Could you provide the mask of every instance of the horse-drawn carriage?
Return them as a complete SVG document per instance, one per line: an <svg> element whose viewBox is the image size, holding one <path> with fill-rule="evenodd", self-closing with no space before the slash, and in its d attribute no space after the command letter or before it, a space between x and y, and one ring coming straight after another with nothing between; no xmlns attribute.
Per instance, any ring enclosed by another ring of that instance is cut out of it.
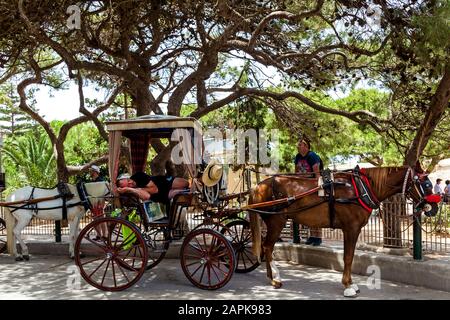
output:
<svg viewBox="0 0 450 320"><path fill-rule="evenodd" d="M155 221L150 214L151 209L143 201L131 195L116 194L110 200L119 210L102 218L94 220L82 230L75 244L75 260L82 276L88 283L102 290L115 291L124 290L139 281L145 271L156 266L163 258L173 240L181 239L183 235L181 223L186 216L186 212L196 209L202 220L201 224L184 236L180 252L181 266L186 277L196 286L205 289L217 289L227 284L234 272L247 272L253 270L259 265L258 260L251 252L251 242L250 227L240 206L245 204L248 191L235 194L226 194L221 178L213 185L204 185L199 177L198 169L202 166L202 152L203 148L201 127L195 119L167 116L145 116L132 119L108 122L110 151L109 164L111 182L116 181L122 136L128 139L130 148L132 172L144 171L146 163L150 140L156 138L168 139L179 144L173 148L189 173L191 180L191 188L175 195L165 209L166 216ZM231 204L237 200L241 202L236 205Z"/></svg>
<svg viewBox="0 0 450 320"><path fill-rule="evenodd" d="M128 120L114 121L108 123L110 153L109 164L112 196L107 196L106 184L101 188L80 188L72 191L75 195L72 208L75 226L82 213L79 205L96 209L90 200L103 199L109 201L109 206L118 207L111 214L94 220L81 231L71 252L83 278L92 285L102 290L117 291L126 289L139 281L146 270L155 266L162 260L173 240L182 238L179 227L187 209L198 208L203 222L184 237L180 252L181 266L187 278L195 285L204 289L219 289L229 282L234 272L247 272L256 268L262 255L266 258L267 275L274 287L281 287L281 276L272 258L273 248L287 219L312 227L329 227L342 229L344 236L344 269L342 281L345 296L354 297L360 290L351 281L351 267L357 240L362 227L367 223L371 210L370 205L378 203L390 196L400 192L410 197L417 203L415 216L418 220L422 211L433 215L441 198L431 194L431 184L418 163L415 167L405 166L342 171L314 178L289 174L276 174L259 183L250 194L247 189L235 194L227 194L220 183L208 185L199 180L198 170L202 156L202 137L200 125L192 118L146 116ZM114 183L118 174L119 158L123 137L129 139L133 172L143 171L147 157L149 143L152 138L166 138L178 143L172 156L182 159L191 177L191 189L176 195L166 207L166 217L154 220L145 202L133 197L119 196L115 191ZM16 211L22 211L24 219L16 212L17 222L14 229L18 234L34 210L27 207ZM30 198L28 189L20 190L20 200L27 206ZM261 228L259 216L265 221L267 233L262 244ZM61 205L54 215L61 219ZM51 204L56 198L47 204L47 211L52 212ZM250 223L246 218L245 210L250 213ZM22 240L16 237L25 251ZM232 205L232 201L239 201L237 206Z"/></svg>

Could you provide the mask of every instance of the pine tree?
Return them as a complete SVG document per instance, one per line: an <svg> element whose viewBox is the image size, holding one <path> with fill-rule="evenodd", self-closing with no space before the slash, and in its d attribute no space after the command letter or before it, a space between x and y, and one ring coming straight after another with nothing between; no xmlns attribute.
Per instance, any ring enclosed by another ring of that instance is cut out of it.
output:
<svg viewBox="0 0 450 320"><path fill-rule="evenodd" d="M1 130L8 135L21 135L27 131L31 129L37 125L35 121L33 120L19 109L19 98L12 83L7 83L0 86L0 130ZM32 92L29 93L32 95Z"/></svg>

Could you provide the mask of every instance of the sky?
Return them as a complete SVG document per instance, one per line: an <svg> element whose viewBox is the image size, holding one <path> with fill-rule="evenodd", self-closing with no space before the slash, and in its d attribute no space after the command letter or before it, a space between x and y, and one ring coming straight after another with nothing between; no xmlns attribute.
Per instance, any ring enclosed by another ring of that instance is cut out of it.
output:
<svg viewBox="0 0 450 320"><path fill-rule="evenodd" d="M54 91L50 92L46 87L40 85L40 90L35 93L36 105L41 116L44 116L45 121L60 120L71 120L81 115L79 112L79 100L78 89L75 84L71 84L67 90ZM97 92L91 88L85 86L84 91L85 98L96 98L103 102L105 98L105 93L101 92Z"/></svg>

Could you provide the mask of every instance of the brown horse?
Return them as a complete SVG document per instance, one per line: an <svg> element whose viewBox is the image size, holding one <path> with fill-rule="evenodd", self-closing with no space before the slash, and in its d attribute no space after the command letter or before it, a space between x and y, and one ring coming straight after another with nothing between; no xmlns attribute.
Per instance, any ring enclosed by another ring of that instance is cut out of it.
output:
<svg viewBox="0 0 450 320"><path fill-rule="evenodd" d="M342 229L344 236L344 268L342 282L344 286L344 297L355 297L359 292L358 286L352 284L351 269L356 243L361 230L367 224L371 211L366 209L356 200L356 193L351 179L354 171L334 172L335 201L334 206L335 212L332 226L329 212L330 208L329 203L316 192L318 185L318 178L309 178L299 175L276 175L261 182L251 192L249 206L251 227L253 238L253 252L258 257L265 255L267 271L267 276L275 288L279 288L282 284L279 272L272 260L272 254L274 246L288 218L299 224L314 227L324 228L331 227ZM424 191L424 183L427 183L426 189L431 188L431 184L418 163L415 168L403 167L388 167L364 169L364 174L367 178L373 193L380 202L393 195L402 192L412 197L414 201L423 201ZM267 235L261 247L261 228L259 214L267 226ZM291 197L288 204L287 197Z"/></svg>

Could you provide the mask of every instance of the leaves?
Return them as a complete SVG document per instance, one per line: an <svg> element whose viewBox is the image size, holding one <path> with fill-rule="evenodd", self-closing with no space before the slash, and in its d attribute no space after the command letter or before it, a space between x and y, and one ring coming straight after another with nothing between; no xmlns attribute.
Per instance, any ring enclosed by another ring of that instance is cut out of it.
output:
<svg viewBox="0 0 450 320"><path fill-rule="evenodd" d="M54 187L56 184L56 165L51 145L49 140L44 134L39 131L30 131L21 137L9 137L5 142L3 149L3 153L5 157L6 174L8 178L7 184L11 186L10 179L17 184L16 187L30 185L40 187Z"/></svg>

